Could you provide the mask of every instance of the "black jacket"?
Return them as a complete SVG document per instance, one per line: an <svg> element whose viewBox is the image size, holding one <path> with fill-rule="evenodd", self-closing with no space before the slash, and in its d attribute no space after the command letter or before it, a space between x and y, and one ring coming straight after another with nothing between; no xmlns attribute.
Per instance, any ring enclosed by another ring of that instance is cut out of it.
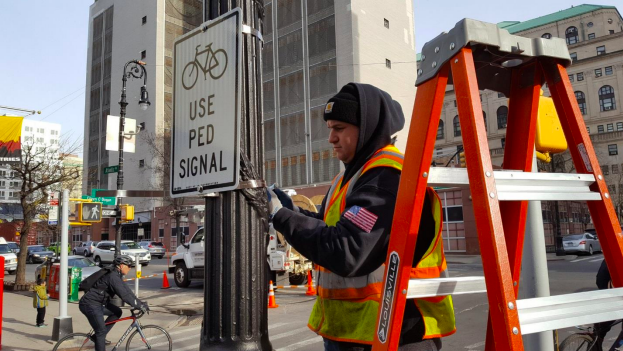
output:
<svg viewBox="0 0 623 351"><path fill-rule="evenodd" d="M317 264L341 276L349 277L366 275L372 272L385 262L389 244L389 239L401 172L393 168L379 167L364 173L357 181L350 195L345 201L345 210L335 226L327 226L323 219L327 196L323 202L320 213L316 214L299 208L298 212L282 209L277 212L273 219L274 228L283 234L286 239L297 251ZM390 96L373 87L357 85L360 95L361 110L370 112L362 117L369 120L360 126L360 140L355 159L346 167L345 174L352 176L378 150L390 143L391 135L400 129L395 130L387 125L401 125L404 120L399 109L390 109L381 107L392 101ZM406 306L402 331L401 344L420 341L424 333L424 327L421 315L411 300ZM419 262L433 240L435 224L431 212L429 200L425 201L414 259L414 265ZM359 206L378 217L369 233L344 217L344 213L354 206ZM392 114L400 114L392 124ZM371 133L365 128L374 128L378 133ZM373 152L369 152L370 145L374 146ZM353 165L360 167L354 170ZM384 127L378 124L385 123Z"/></svg>
<svg viewBox="0 0 623 351"><path fill-rule="evenodd" d="M116 295L120 297L124 302L135 308L142 308L142 303L134 294L130 289L123 281L121 273L118 269L113 268L110 272L101 277L93 286L80 300L80 304L97 305L105 305L110 299Z"/></svg>

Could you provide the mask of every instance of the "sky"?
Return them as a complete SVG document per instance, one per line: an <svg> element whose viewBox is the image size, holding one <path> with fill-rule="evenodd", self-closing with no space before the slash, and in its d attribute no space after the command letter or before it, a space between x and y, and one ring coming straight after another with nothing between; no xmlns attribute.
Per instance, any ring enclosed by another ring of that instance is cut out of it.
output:
<svg viewBox="0 0 623 351"><path fill-rule="evenodd" d="M27 116L28 119L61 123L63 136L72 140L82 141L84 128L87 43L89 10L92 0L0 0L0 13L2 17L2 28L0 37L0 105L41 111L41 114ZM504 21L524 21L584 3L565 0L551 0L547 1L525 0L520 3L488 0L453 0L441 1L422 0L414 2L414 11L416 46L417 53L424 44L442 32L451 29L460 20L465 17L493 23ZM621 0L603 0L593 4L621 6ZM0 109L0 115L21 115L12 111ZM114 104L111 113L118 114L118 105ZM129 1L157 1L153 0L124 0ZM118 97L112 97L111 101L118 101Z"/></svg>

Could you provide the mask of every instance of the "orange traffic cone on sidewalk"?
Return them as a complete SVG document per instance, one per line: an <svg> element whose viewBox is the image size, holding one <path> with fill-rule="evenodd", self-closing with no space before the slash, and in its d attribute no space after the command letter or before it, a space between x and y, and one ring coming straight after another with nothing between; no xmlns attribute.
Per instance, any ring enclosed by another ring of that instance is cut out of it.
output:
<svg viewBox="0 0 623 351"><path fill-rule="evenodd" d="M307 280L308 280L307 284L307 288L306 295L311 296L313 296L317 294L317 293L313 286L313 283L311 270L308 271L308 276Z"/></svg>
<svg viewBox="0 0 623 351"><path fill-rule="evenodd" d="M275 297L273 287L273 283L271 279L269 287L269 297L268 308L276 308L279 306L276 304Z"/></svg>
<svg viewBox="0 0 623 351"><path fill-rule="evenodd" d="M163 281L161 289L168 289L170 287L169 284L167 275L166 271L163 271Z"/></svg>

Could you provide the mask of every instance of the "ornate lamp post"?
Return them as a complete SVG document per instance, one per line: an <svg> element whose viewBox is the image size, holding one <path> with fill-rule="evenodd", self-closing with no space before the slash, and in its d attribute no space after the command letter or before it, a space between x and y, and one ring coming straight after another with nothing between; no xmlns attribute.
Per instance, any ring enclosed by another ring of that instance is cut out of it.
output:
<svg viewBox="0 0 623 351"><path fill-rule="evenodd" d="M128 78L135 78L139 79L143 78L143 84L140 95L139 105L142 110L146 110L150 105L146 84L147 75L144 62L136 60L131 60L125 64L122 81L122 88L121 99L119 103L121 107L120 112L119 143L118 148L119 152L117 182L117 190L123 189L124 178L123 171L123 162L124 164L123 152L124 138L127 133L124 133L126 110L128 103L126 99L126 86ZM115 242L115 250L114 257L116 258L120 253L121 229L121 197L117 197L116 218L115 227L116 231Z"/></svg>

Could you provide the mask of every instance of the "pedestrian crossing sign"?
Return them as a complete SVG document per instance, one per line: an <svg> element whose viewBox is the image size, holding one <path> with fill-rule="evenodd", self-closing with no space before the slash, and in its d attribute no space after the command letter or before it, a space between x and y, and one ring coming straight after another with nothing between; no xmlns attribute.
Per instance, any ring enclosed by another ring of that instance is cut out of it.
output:
<svg viewBox="0 0 623 351"><path fill-rule="evenodd" d="M78 204L78 221L84 223L97 223L101 222L102 216L102 202L82 202Z"/></svg>

